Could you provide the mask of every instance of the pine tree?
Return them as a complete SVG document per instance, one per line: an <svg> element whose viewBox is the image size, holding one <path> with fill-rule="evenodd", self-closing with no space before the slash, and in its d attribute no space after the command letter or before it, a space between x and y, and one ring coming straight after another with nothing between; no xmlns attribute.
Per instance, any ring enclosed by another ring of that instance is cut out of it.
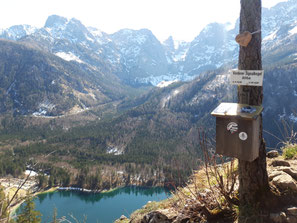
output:
<svg viewBox="0 0 297 223"><path fill-rule="evenodd" d="M261 118L261 122L259 138L261 142L259 150L259 157L252 162L241 160L239 160L239 166L238 168L239 174L240 213L241 217L238 222L252 223L257 222L261 222L261 208L259 208L269 190L268 178L266 164L266 148L262 133L262 115ZM241 70L262 70L261 49L261 33L252 36L251 42L250 42L247 47L240 46L238 68ZM240 34L246 31L253 32L261 30L261 0L241 0L240 25ZM239 86L238 91L238 102L242 104L257 105L261 105L263 98L263 87L245 86Z"/></svg>
<svg viewBox="0 0 297 223"><path fill-rule="evenodd" d="M16 222L17 223L40 223L41 221L41 214L40 212L35 210L35 205L33 201L32 197L28 197L25 202L25 207L24 205L21 209L21 213L18 216Z"/></svg>
<svg viewBox="0 0 297 223"><path fill-rule="evenodd" d="M47 181L48 181L46 176L43 174L39 174L37 178L38 180L38 184L39 188L45 188L47 185Z"/></svg>

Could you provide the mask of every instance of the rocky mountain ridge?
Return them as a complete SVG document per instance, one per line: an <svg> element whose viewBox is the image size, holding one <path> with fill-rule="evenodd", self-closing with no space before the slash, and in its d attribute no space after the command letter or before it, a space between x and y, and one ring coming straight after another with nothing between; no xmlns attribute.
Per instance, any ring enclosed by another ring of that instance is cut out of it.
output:
<svg viewBox="0 0 297 223"><path fill-rule="evenodd" d="M234 39L238 32L238 21L234 28L230 29L230 25L214 23L207 25L191 43L181 42L177 45L171 36L163 44L154 36L152 32L146 29L136 30L124 29L112 34L105 33L95 28L90 27L86 27L77 19L68 19L54 15L49 17L45 24L45 26L39 29L26 25L13 26L8 29L0 31L0 38L10 39L25 42L33 43L59 56L68 61L76 61L77 63L86 64L103 69L109 69L115 74L125 83L135 86L143 84L152 84L156 86L163 81L183 80L184 81L191 80L203 71L216 69L223 65L230 63L235 67L238 54L238 47ZM263 57L264 63L272 63L281 60L296 60L296 53L292 46L296 43L297 5L297 0L288 0L290 1L280 3L269 9L263 8L262 32L263 44Z"/></svg>

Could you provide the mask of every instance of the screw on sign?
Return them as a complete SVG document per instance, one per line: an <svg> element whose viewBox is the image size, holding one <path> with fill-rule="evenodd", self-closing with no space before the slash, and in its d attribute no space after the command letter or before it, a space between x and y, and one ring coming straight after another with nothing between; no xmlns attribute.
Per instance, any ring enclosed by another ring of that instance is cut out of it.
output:
<svg viewBox="0 0 297 223"><path fill-rule="evenodd" d="M227 126L227 130L232 134L238 131L238 124L234 122L230 122Z"/></svg>
<svg viewBox="0 0 297 223"><path fill-rule="evenodd" d="M240 132L239 134L239 138L243 141L245 141L248 137L248 136L246 132Z"/></svg>

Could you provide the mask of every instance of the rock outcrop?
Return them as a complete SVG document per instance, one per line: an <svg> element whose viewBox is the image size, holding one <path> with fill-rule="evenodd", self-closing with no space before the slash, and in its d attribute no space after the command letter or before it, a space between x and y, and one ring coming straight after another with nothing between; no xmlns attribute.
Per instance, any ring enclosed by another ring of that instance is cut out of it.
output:
<svg viewBox="0 0 297 223"><path fill-rule="evenodd" d="M291 193L296 196L297 190L297 160L284 160L271 154L269 156L267 153L267 157L271 157L273 159L268 159L268 171L269 179L272 185L278 189L282 193ZM270 217L271 223L297 223L297 207L292 205L291 207L289 203L284 209L277 213L270 213Z"/></svg>

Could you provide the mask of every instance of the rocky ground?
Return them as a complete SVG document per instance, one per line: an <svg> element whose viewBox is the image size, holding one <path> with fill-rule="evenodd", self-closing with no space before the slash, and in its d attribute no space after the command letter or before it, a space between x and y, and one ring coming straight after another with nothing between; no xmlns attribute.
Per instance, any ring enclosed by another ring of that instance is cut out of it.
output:
<svg viewBox="0 0 297 223"><path fill-rule="evenodd" d="M209 222L227 222L225 223L237 222L236 217L236 210L232 213L225 212L217 213L217 218L212 220L206 220L208 214L214 214L214 210L218 210L218 208L213 208L216 204L214 195L217 196L216 194L215 187L210 189L207 185L205 171L201 170L194 174L194 176L190 183L184 188L180 189L174 193L172 197L162 202L150 202L141 209L133 213L128 220L124 215L115 223L176 223ZM267 168L270 186L273 193L277 195L278 199L280 198L281 202L271 208L268 218L269 223L297 223L297 157L289 160L284 159L277 151L270 151L267 155ZM203 202L209 202L208 207L212 207L212 212L211 213L204 207L208 206ZM234 183L235 191L238 187L238 183ZM198 187L203 188L205 189L197 189Z"/></svg>
<svg viewBox="0 0 297 223"><path fill-rule="evenodd" d="M272 151L267 154L268 158L267 163L268 175L271 186L281 194L286 195L290 194L292 199L289 199L288 203L285 207L280 207L280 211L274 213L270 213L271 223L297 223L297 208L296 204L297 200L297 159L290 160L286 160L282 157L278 155L277 151Z"/></svg>

